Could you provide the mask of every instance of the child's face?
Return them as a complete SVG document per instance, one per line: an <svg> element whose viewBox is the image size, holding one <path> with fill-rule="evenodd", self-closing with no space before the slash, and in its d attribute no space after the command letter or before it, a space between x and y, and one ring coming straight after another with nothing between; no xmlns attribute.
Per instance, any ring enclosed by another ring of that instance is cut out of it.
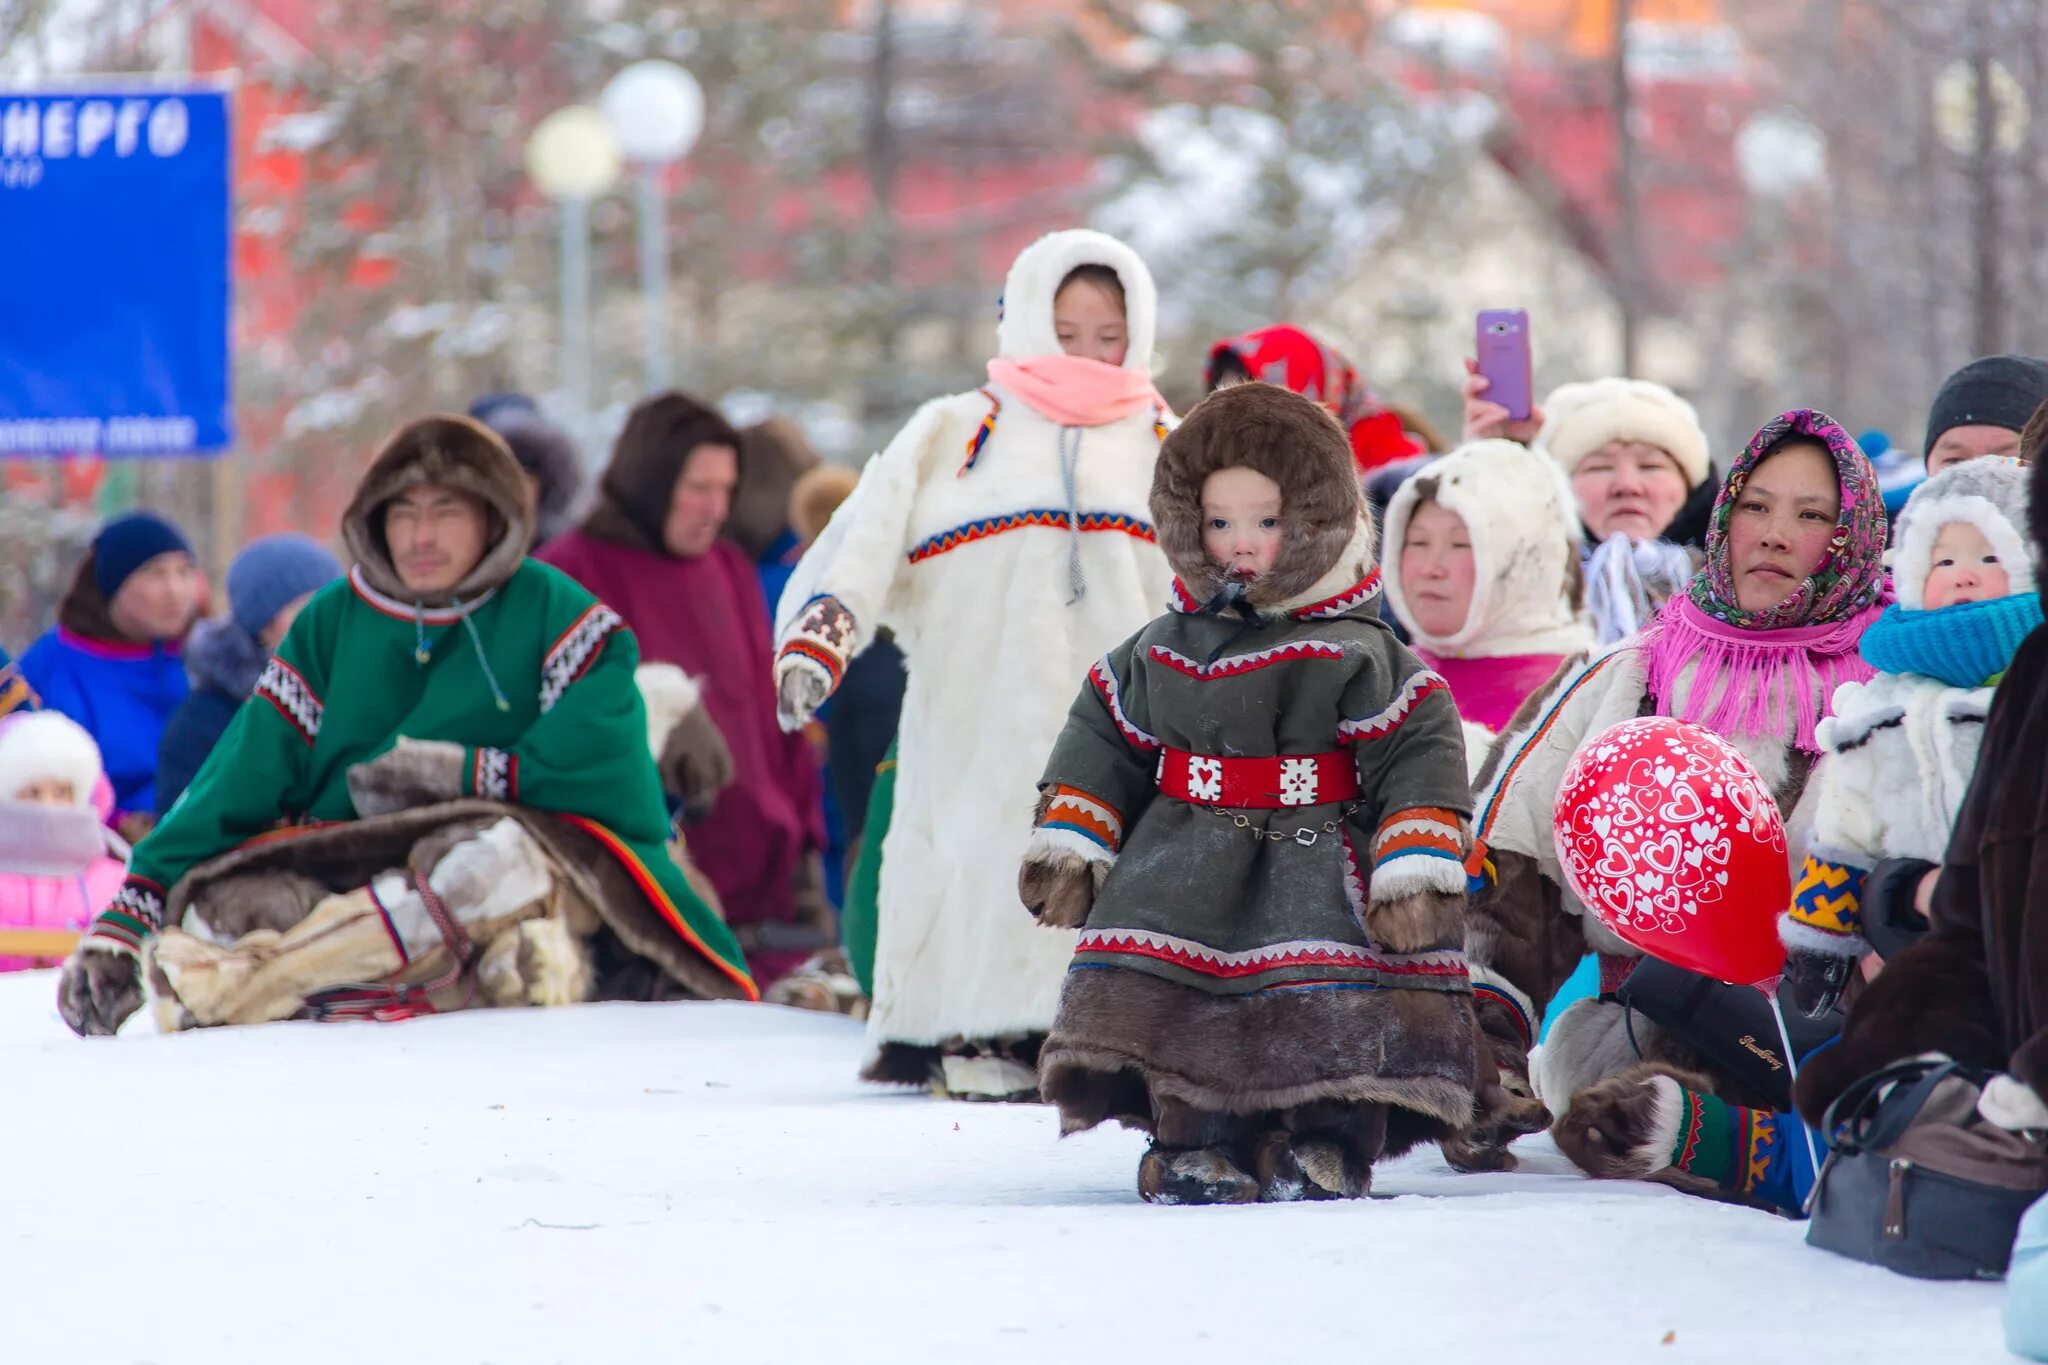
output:
<svg viewBox="0 0 2048 1365"><path fill-rule="evenodd" d="M1475 580L1473 552L1469 531L1462 517L1432 500L1416 505L1404 533L1400 562L1401 588L1416 625L1425 634L1438 637L1451 636L1463 628L1469 616Z"/></svg>
<svg viewBox="0 0 2048 1365"><path fill-rule="evenodd" d="M1219 470L1208 477L1202 489L1203 545L1206 554L1228 577L1246 584L1269 572L1276 561L1284 533L1281 518L1283 502L1280 486L1265 475L1241 466Z"/></svg>
<svg viewBox="0 0 2048 1365"><path fill-rule="evenodd" d="M1112 293L1096 282L1084 278L1070 281L1056 295L1053 309L1056 333L1063 352L1115 366L1123 365L1128 346L1128 328L1123 307Z"/></svg>
<svg viewBox="0 0 2048 1365"><path fill-rule="evenodd" d="M69 807L77 804L75 789L70 782L51 779L31 783L16 790L14 799L20 802Z"/></svg>
<svg viewBox="0 0 2048 1365"><path fill-rule="evenodd" d="M1923 591L1923 609L1932 610L1952 605L2000 598L2010 594L2010 574L1982 532L1969 522L1956 521L1943 525L1935 540L1931 555L1932 566Z"/></svg>

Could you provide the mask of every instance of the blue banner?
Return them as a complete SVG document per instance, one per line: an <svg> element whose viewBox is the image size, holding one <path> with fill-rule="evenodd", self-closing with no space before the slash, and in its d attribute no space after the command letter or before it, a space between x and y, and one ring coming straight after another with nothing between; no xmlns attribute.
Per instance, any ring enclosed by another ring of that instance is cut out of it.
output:
<svg viewBox="0 0 2048 1365"><path fill-rule="evenodd" d="M217 454L233 442L230 349L231 154L228 96L217 89L148 88L122 92L0 93L0 457L96 454L111 457Z"/></svg>

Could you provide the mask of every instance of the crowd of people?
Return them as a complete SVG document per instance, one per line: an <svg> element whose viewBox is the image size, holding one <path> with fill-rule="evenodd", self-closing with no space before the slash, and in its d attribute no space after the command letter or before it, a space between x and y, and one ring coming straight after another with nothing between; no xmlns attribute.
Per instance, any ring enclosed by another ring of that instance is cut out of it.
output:
<svg viewBox="0 0 2048 1365"><path fill-rule="evenodd" d="M301 535L255 541L228 566L221 614L180 529L145 511L102 528L48 632L0 677L0 927L85 935L62 965L59 1007L78 1033L111 1033L148 1001L168 1027L599 999L767 998L867 1016L866 1078L962 1099L1050 1101L1068 1132L1113 1120L1150 1134L1137 1186L1160 1203L1358 1197L1379 1161L1427 1140L1461 1170L1511 1168L1513 1140L1546 1128L1581 1169L1796 1214L1817 1178L1803 1133L1854 1080L1892 1061L1938 1052L1989 1072L1974 1120L2026 1135L2048 1126L2048 935L2035 860L2048 647L2035 571L2048 531L2033 467L2048 427L2048 363L1983 357L1934 386L1921 477L1902 506L1844 425L1810 407L1774 415L1721 467L1689 402L1631 376L1564 383L1516 419L1468 359L1459 442L1374 394L1328 342L1283 324L1217 342L1204 365L1208 397L1178 417L1151 383L1156 284L1129 246L1079 229L1045 236L1015 261L984 386L932 400L858 473L822 463L787 420L738 430L710 404L670 391L634 408L590 497L566 434L516 393L406 424L367 466L334 552ZM1756 768L1786 819L1798 884L1781 920L1796 1058L1785 1058L1765 997L1643 958L1564 885L1550 831L1563 769L1584 740L1640 716L1671 716L1726 739Z"/></svg>

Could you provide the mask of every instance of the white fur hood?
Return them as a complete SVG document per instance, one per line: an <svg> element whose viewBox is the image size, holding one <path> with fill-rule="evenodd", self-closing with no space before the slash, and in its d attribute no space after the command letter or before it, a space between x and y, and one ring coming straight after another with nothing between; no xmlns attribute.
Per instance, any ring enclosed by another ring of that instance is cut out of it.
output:
<svg viewBox="0 0 2048 1365"><path fill-rule="evenodd" d="M1149 370L1156 337L1157 293L1151 272L1133 249L1114 237L1087 228L1050 232L1022 251L1011 266L1004 290L998 334L998 354L1004 358L1021 359L1062 354L1054 323L1054 299L1065 276L1080 265L1103 265L1115 271L1124 288L1128 344L1123 369Z"/></svg>

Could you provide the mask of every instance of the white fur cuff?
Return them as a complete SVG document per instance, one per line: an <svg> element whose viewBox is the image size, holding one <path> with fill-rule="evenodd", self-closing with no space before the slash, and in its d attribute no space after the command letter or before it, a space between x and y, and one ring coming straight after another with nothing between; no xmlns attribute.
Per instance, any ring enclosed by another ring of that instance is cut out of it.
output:
<svg viewBox="0 0 2048 1365"><path fill-rule="evenodd" d="M1090 838L1072 830L1040 827L1033 832L1024 854L1024 862L1055 866L1082 863L1091 866L1098 890L1116 859L1116 854Z"/></svg>
<svg viewBox="0 0 2048 1365"><path fill-rule="evenodd" d="M1371 903L1380 904L1424 892L1463 896L1468 885L1462 865L1454 860L1429 854L1403 854L1376 864L1372 870L1370 884Z"/></svg>
<svg viewBox="0 0 2048 1365"><path fill-rule="evenodd" d="M2000 1128L2012 1131L2033 1130L2048 1130L2048 1103L2030 1087L2009 1075L2000 1073L1987 1084L1978 1100L1977 1111L1985 1120Z"/></svg>
<svg viewBox="0 0 2048 1365"><path fill-rule="evenodd" d="M1798 920L1788 912L1781 914L1778 927L1781 942L1787 948L1855 959L1859 959L1870 949L1867 941L1860 935L1844 935L1823 930Z"/></svg>
<svg viewBox="0 0 2048 1365"><path fill-rule="evenodd" d="M1631 1155L1641 1174L1646 1176L1670 1166L1677 1141L1680 1121L1684 1106L1678 1082L1669 1076L1655 1075L1645 1078L1655 1094L1655 1107L1651 1126L1643 1141L1635 1148Z"/></svg>

